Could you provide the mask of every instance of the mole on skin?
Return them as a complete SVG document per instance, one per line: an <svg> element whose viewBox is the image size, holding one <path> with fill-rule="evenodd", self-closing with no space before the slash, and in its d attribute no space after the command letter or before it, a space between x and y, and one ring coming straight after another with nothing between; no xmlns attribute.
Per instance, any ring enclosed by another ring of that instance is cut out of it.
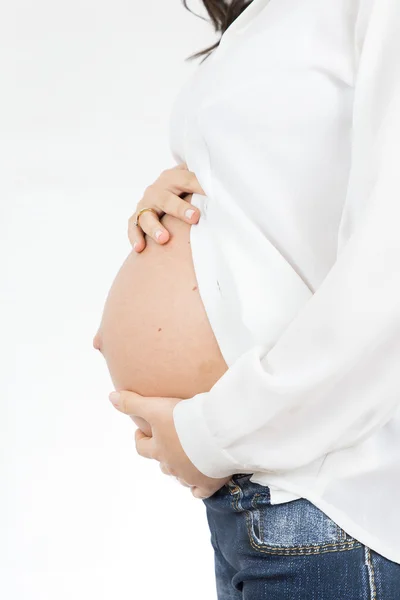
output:
<svg viewBox="0 0 400 600"><path fill-rule="evenodd" d="M192 259L191 249L187 242L190 234L190 225L166 214L160 219L172 237L166 245L160 245L147 236L145 250L139 254L132 250L117 273L107 296L99 329L95 337L95 347L100 347L116 390L131 390L143 396L190 398L199 393L208 391L228 369L212 330L199 292Z"/></svg>

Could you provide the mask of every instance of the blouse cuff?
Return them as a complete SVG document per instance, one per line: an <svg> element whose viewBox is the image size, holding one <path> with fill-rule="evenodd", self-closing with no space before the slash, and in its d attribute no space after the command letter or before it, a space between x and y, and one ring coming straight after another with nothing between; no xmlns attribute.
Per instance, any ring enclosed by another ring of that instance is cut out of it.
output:
<svg viewBox="0 0 400 600"><path fill-rule="evenodd" d="M173 419L178 437L184 451L190 460L197 469L205 475L212 478L222 478L237 473L242 472L240 465L237 465L228 453L224 450L219 448L215 440L210 433L204 418L202 407L207 392L196 395L189 399L183 400L175 405L173 412Z"/></svg>

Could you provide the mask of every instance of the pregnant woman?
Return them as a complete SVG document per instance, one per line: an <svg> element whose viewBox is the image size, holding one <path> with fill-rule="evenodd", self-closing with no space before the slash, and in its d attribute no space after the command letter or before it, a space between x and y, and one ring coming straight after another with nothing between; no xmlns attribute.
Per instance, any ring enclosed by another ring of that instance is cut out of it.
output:
<svg viewBox="0 0 400 600"><path fill-rule="evenodd" d="M130 221L129 235L133 248L112 284L93 345L103 353L117 392L110 396L117 409L136 421L136 451L159 462L164 473L173 475L204 501L214 553L218 600L400 600L400 368L400 168L400 3L395 0L257 0L202 0L221 39L211 48L194 56L206 55L176 98L170 121L170 148L177 165L163 172L146 190Z"/></svg>

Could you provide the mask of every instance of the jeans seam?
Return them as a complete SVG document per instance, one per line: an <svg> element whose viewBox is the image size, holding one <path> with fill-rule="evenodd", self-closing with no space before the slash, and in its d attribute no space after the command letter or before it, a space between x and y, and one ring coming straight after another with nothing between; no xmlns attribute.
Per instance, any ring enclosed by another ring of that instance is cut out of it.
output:
<svg viewBox="0 0 400 600"><path fill-rule="evenodd" d="M222 555L217 536L217 529L214 518L211 511L209 512L211 518L214 532L214 538L215 542L216 550Z"/></svg>
<svg viewBox="0 0 400 600"><path fill-rule="evenodd" d="M367 567L368 573L369 582L370 590L370 600L377 600L376 586L375 581L375 575L371 556L371 552L369 547L365 546L365 563Z"/></svg>
<svg viewBox="0 0 400 600"><path fill-rule="evenodd" d="M342 528L336 523L335 523L337 531L337 534L340 541L345 541L346 539L346 534Z"/></svg>

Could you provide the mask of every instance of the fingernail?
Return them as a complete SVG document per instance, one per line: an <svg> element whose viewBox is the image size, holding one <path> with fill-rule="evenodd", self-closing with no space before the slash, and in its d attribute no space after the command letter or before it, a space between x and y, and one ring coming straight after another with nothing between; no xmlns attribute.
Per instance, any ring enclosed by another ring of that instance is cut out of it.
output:
<svg viewBox="0 0 400 600"><path fill-rule="evenodd" d="M155 238L158 240L162 234L164 232L160 229L156 230L155 234Z"/></svg>
<svg viewBox="0 0 400 600"><path fill-rule="evenodd" d="M121 395L117 392L113 392L109 394L109 399L114 406L117 406L120 396Z"/></svg>
<svg viewBox="0 0 400 600"><path fill-rule="evenodd" d="M185 211L185 215L187 219L191 219L195 212L195 210L191 209L189 209Z"/></svg>

